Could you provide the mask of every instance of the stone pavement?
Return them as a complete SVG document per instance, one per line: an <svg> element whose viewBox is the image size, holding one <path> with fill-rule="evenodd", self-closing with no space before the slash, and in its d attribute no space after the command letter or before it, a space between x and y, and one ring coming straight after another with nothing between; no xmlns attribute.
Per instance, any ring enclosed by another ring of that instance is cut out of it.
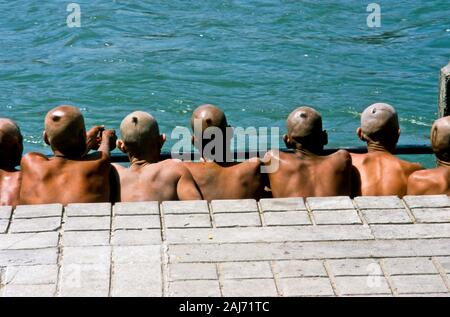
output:
<svg viewBox="0 0 450 317"><path fill-rule="evenodd" d="M16 208L0 207L0 296L359 296L450 296L450 200L448 196L409 196L402 200L396 197L359 197L353 200L347 197L281 199L220 201L167 202L104 204L73 204L64 208L60 205L21 206Z"/></svg>

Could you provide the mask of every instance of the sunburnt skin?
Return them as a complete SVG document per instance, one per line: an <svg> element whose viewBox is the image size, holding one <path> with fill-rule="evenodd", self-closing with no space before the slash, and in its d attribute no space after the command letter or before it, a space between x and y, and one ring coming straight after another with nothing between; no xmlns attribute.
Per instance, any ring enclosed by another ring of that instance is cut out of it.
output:
<svg viewBox="0 0 450 317"><path fill-rule="evenodd" d="M431 129L430 140L431 138L431 144L437 160L437 167L432 169L417 171L410 176L408 180L408 195L430 195L443 194L450 195L450 117L448 116L439 119L435 121Z"/></svg>
<svg viewBox="0 0 450 317"><path fill-rule="evenodd" d="M106 130L99 126L92 129L86 134L84 119L80 111L72 106L59 106L48 113L45 119L44 141L51 146L54 155L51 159L40 153L28 153L22 160L21 167L22 173L22 183L20 193L20 204L37 204L60 203L64 205L71 203L85 203L110 202L110 150L114 149L116 137L114 130ZM90 150L98 148L98 152L90 155L85 154Z"/></svg>
<svg viewBox="0 0 450 317"><path fill-rule="evenodd" d="M357 134L360 139L367 143L368 154L352 154L353 165L352 190L352 196L377 196L396 195L402 198L407 192L407 185L408 177L414 172L423 168L420 164L407 162L398 158L392 154L399 139L400 131L397 113L393 107L387 104L381 103L376 103L365 109L361 117L361 127L357 129Z"/></svg>
<svg viewBox="0 0 450 317"><path fill-rule="evenodd" d="M284 137L285 145L295 153L287 153L276 151L269 151L264 158L265 164L274 164L279 166L275 172L268 174L273 198L291 197L338 196L350 194L351 176L351 157L347 151L341 150L328 156L320 155L323 148L327 143L327 132L322 130L322 119L319 113L310 107L299 107L290 114L287 120L287 128L288 132Z"/></svg>

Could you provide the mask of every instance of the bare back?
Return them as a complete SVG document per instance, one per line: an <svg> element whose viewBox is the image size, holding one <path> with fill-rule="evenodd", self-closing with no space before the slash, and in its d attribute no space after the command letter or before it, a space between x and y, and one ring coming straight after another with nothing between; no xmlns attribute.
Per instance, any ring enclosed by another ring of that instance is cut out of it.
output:
<svg viewBox="0 0 450 317"><path fill-rule="evenodd" d="M438 167L433 169L417 171L410 175L408 182L408 187L407 191L408 195L437 195L441 194L450 195L450 167Z"/></svg>
<svg viewBox="0 0 450 317"><path fill-rule="evenodd" d="M114 165L118 173L120 180L120 201L125 202L148 201L166 201L179 200L200 199L202 198L189 171L185 168L181 162L169 159L156 163L148 163L140 165L133 165L128 168L115 164Z"/></svg>
<svg viewBox="0 0 450 317"><path fill-rule="evenodd" d="M85 203L106 202L110 201L110 187L109 183L110 161L108 156L100 152L88 156L83 160L72 160L65 158L58 157L48 158L43 155L36 153L28 153L22 160L21 166L22 174L22 184L20 192L20 204L35 204L58 203L65 205L69 203Z"/></svg>
<svg viewBox="0 0 450 317"><path fill-rule="evenodd" d="M20 188L21 176L21 172L16 170L10 171L0 169L0 206L14 206L18 203Z"/></svg>
<svg viewBox="0 0 450 317"><path fill-rule="evenodd" d="M389 153L380 151L364 154L352 154L352 158L354 167L352 179L353 196L377 196L396 195L402 198L407 192L407 185L408 177L415 171L422 169L421 164L412 163L402 160Z"/></svg>
<svg viewBox="0 0 450 317"><path fill-rule="evenodd" d="M228 166L222 166L214 162L184 162L185 165L191 172L205 199L209 201L216 199L258 199L262 196L264 188L262 177L260 171L261 164L259 160L251 160L240 163L232 164Z"/></svg>
<svg viewBox="0 0 450 317"><path fill-rule="evenodd" d="M274 172L269 174L270 185L272 192L273 198L290 197L316 197L350 195L351 158L347 151L339 151L329 156L307 156L299 152L295 153L290 153L280 152L276 154L269 152L267 157L273 165L277 159L280 167Z"/></svg>

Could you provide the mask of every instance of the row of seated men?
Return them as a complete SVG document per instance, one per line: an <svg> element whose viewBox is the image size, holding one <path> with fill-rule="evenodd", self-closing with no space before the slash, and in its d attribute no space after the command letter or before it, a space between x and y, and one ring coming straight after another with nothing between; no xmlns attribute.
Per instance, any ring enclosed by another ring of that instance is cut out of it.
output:
<svg viewBox="0 0 450 317"><path fill-rule="evenodd" d="M421 165L402 160L392 154L400 136L398 115L394 108L388 104L376 103L364 110L361 117L361 126L357 130L358 137L367 144L368 154L351 154L344 150L340 150L330 155L323 155L322 151L328 140L327 132L323 130L321 114L309 107L298 107L287 117L287 134L283 136L285 144L292 151L286 152L271 150L261 159L255 158L239 163L213 161L204 154L200 162L190 162L171 159L160 161L160 153L166 138L159 130L157 121L150 114L143 112L134 112L124 118L120 126L121 137L118 141L114 130L108 130L101 126L97 126L86 132L84 119L79 109L72 106L60 106L49 111L45 118L44 140L52 149L54 156L50 157L37 153L29 153L22 157L23 148L20 128L10 119L0 119L0 205L61 203L122 202L144 201L236 199L271 197L366 196L420 194L450 194L450 117L444 117L434 122L431 132L431 143L437 159L437 167L426 171ZM202 132L213 126L223 131L229 126L223 111L212 105L202 105L193 112L191 122L200 120ZM116 146L128 156L130 163L128 167L110 163L111 152ZM203 155L210 140L202 134L194 134L192 142ZM277 166L269 174L261 173L261 166Z"/></svg>

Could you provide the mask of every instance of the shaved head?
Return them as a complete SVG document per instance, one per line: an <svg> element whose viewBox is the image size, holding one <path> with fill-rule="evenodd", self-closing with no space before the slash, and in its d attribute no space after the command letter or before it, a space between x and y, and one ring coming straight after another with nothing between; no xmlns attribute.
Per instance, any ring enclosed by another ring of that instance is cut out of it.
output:
<svg viewBox="0 0 450 317"><path fill-rule="evenodd" d="M53 150L57 150L65 155L72 156L82 156L86 150L86 133L83 115L78 108L72 106L62 105L50 110L47 114L45 120L45 136L48 143L51 146Z"/></svg>
<svg viewBox="0 0 450 317"><path fill-rule="evenodd" d="M322 131L322 118L319 112L312 108L307 106L301 106L290 113L287 120L287 128L288 134L284 136L284 140L288 148L299 149L301 148L309 150L313 152L320 152L323 150L323 146L327 144L328 140L326 131Z"/></svg>
<svg viewBox="0 0 450 317"><path fill-rule="evenodd" d="M364 138L368 141L378 142L383 144L388 143L397 142L399 135L399 124L397 112L391 105L384 103L375 103L365 109L362 114L361 119L361 128Z"/></svg>
<svg viewBox="0 0 450 317"><path fill-rule="evenodd" d="M430 137L433 150L438 158L446 161L450 161L450 115L439 119L435 121L432 127L431 131L431 135Z"/></svg>
<svg viewBox="0 0 450 317"><path fill-rule="evenodd" d="M121 139L132 154L139 154L150 147L159 146L160 134L158 123L152 115L148 113L140 111L136 111L126 116L121 123L120 127L121 135Z"/></svg>
<svg viewBox="0 0 450 317"><path fill-rule="evenodd" d="M23 138L21 132L19 128L15 122L9 119L5 118L0 118L0 166L7 167L14 167L19 165L21 158L23 150Z"/></svg>
<svg viewBox="0 0 450 317"><path fill-rule="evenodd" d="M217 107L213 105L209 104L205 104L200 106L195 109L192 115L191 120L191 125L194 130L194 123L196 120L200 120L197 122L201 122L201 127L203 131L210 127L216 127L224 131L228 125L226 117L223 111Z"/></svg>
<svg viewBox="0 0 450 317"><path fill-rule="evenodd" d="M288 116L287 123L288 136L295 140L305 138L316 134L322 132L322 119L320 113L314 109L306 106L303 106L296 109Z"/></svg>

